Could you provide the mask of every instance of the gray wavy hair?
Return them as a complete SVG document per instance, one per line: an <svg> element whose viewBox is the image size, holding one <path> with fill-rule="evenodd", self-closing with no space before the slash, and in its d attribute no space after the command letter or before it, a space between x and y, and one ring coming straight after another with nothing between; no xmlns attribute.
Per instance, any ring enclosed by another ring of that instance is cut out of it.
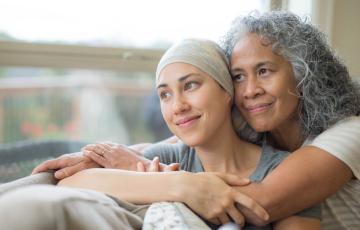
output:
<svg viewBox="0 0 360 230"><path fill-rule="evenodd" d="M358 84L352 80L346 67L331 49L326 40L325 35L312 25L306 20L302 20L297 16L289 12L279 11L274 11L263 14L253 13L244 17L240 17L234 20L231 28L223 38L220 44L229 58L236 43L240 38L248 33L256 33L265 41L272 45L273 51L282 56L292 64L295 77L298 83L297 87L300 99L298 111L303 134L305 138L318 135L319 134L341 119L351 116L360 114L360 89Z"/></svg>

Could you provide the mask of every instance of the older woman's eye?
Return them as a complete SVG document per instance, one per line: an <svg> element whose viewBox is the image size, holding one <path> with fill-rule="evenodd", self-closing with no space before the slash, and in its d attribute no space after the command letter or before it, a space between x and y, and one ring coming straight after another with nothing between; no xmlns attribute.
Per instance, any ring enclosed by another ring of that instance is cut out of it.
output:
<svg viewBox="0 0 360 230"><path fill-rule="evenodd" d="M238 75L234 75L232 78L234 82L243 82L241 81L245 80L245 76L242 74L236 74Z"/></svg>
<svg viewBox="0 0 360 230"><path fill-rule="evenodd" d="M265 68L261 68L261 70L260 68L258 72L259 74L260 75L264 75L268 73L269 71L269 70Z"/></svg>

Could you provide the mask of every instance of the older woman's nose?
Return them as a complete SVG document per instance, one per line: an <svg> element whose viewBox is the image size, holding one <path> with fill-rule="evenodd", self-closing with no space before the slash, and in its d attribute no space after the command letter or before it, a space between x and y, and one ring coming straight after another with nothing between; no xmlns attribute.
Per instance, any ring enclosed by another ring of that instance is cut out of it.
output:
<svg viewBox="0 0 360 230"><path fill-rule="evenodd" d="M264 90L255 77L255 79L251 79L251 77L245 84L244 93L244 97L247 99L254 98L260 95L264 94Z"/></svg>

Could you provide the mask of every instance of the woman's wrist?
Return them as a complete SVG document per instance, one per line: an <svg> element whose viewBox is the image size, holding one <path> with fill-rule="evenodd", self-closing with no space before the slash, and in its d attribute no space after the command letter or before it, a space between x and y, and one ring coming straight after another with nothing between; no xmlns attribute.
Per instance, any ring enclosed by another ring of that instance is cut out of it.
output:
<svg viewBox="0 0 360 230"><path fill-rule="evenodd" d="M186 203L189 195L191 186L189 186L190 184L191 178L192 178L194 174L189 172L181 171L177 171L179 172L173 172L175 178L171 181L173 182L170 191L171 201L174 201Z"/></svg>

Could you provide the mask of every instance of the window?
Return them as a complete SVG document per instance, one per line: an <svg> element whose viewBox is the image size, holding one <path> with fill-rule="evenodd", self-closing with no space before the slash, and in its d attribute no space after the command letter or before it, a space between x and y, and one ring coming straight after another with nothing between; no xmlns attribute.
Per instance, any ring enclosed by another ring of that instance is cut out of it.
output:
<svg viewBox="0 0 360 230"><path fill-rule="evenodd" d="M161 116L158 112L157 97L153 95L154 73L157 62L166 48L176 41L186 37L194 37L218 40L224 33L232 20L237 16L254 10L263 11L268 10L269 0L246 1L234 0L198 1L184 0L171 1L163 0L133 0L129 1L111 0L91 1L79 0L75 1L67 0L59 1L37 0L30 1L14 0L2 0L0 4L0 66L0 143L10 143L22 140L47 139L71 139L89 141L109 140L127 144L158 141L170 135L168 130L160 128Z"/></svg>
<svg viewBox="0 0 360 230"><path fill-rule="evenodd" d="M215 0L211 1L201 0L153 0L149 1L143 0L96 0L92 1L80 0L64 0L60 1L38 0L27 1L19 0L2 0L0 4L0 30L3 34L3 39L17 39L30 42L40 42L82 44L91 45L131 47L154 47L165 48L175 41L187 37L201 37L215 40L226 31L231 21L237 16L254 10L263 11L268 10L268 0Z"/></svg>

